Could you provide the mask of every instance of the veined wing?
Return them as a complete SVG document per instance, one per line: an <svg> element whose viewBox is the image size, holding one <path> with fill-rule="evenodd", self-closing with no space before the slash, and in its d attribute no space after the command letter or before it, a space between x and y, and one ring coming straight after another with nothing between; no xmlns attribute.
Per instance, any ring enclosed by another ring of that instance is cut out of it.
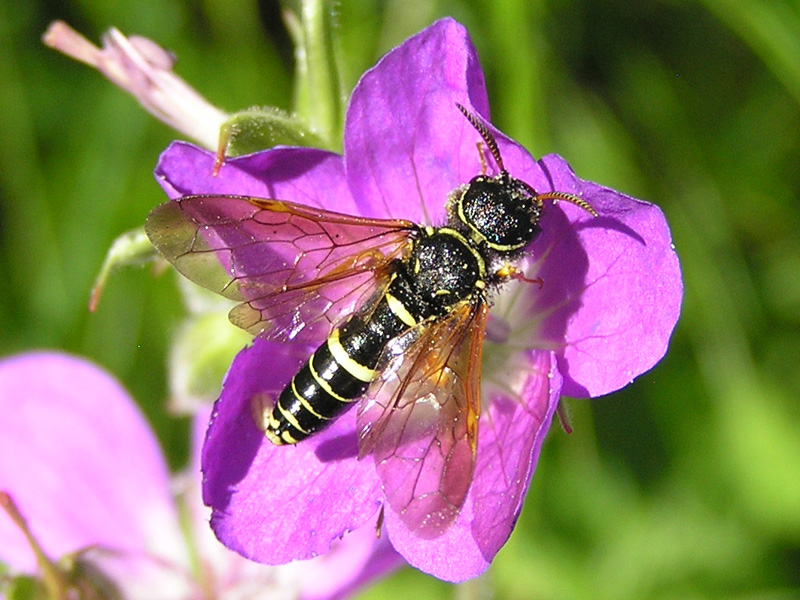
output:
<svg viewBox="0 0 800 600"><path fill-rule="evenodd" d="M416 226L409 221L373 219L351 216L283 201L243 196L203 195L189 196L160 205L151 212L145 227L149 238L162 255L190 280L228 298L243 302L231 311L231 321L252 333L272 339L298 339L313 341L324 339L334 324L351 311L361 299L373 293L376 286L386 275L392 260L403 257Z"/></svg>
<svg viewBox="0 0 800 600"><path fill-rule="evenodd" d="M480 376L481 354L488 308L484 302L464 302L445 317L422 324L390 345L384 377L375 383L359 410L358 420L361 457L372 453L389 503L408 527L424 538L433 538L443 534L459 514L471 483L475 462L478 420L480 412Z"/></svg>

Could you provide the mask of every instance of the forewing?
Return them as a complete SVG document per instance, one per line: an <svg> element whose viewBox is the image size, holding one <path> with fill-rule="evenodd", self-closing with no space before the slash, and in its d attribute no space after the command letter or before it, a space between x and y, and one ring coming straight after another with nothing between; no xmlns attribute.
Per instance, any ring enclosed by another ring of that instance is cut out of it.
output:
<svg viewBox="0 0 800 600"><path fill-rule="evenodd" d="M146 224L146 233L160 253L190 280L219 294L242 303L231 311L231 321L252 333L270 339L316 341L325 337L334 323L353 310L360 299L371 294L380 280L388 276L387 265L393 258L402 257L408 246L408 236L415 227L410 221L360 218L277 200L227 195L189 196L160 205L151 212Z"/></svg>
<svg viewBox="0 0 800 600"><path fill-rule="evenodd" d="M382 379L374 384L366 400L362 402L358 417L361 455L372 454L389 504L409 528L421 537L432 538L442 535L459 514L471 482L477 446L477 428L480 409L480 374L481 352L488 309L484 302L465 303L445 318L420 325L394 342L388 349L390 353Z"/></svg>

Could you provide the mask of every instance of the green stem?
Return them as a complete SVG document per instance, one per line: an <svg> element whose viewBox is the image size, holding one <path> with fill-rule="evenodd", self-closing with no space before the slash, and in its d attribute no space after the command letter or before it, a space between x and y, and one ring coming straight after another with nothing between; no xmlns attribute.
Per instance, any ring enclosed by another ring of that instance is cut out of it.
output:
<svg viewBox="0 0 800 600"><path fill-rule="evenodd" d="M71 588L70 583L66 576L54 563L46 553L30 529L27 522L9 493L0 490L0 506L3 510L24 535L36 559L41 575L41 580L46 591L47 598L54 599L67 598Z"/></svg>
<svg viewBox="0 0 800 600"><path fill-rule="evenodd" d="M297 0L285 2L284 18L295 45L296 74L295 113L307 121L312 132L324 140L329 148L333 149L341 147L341 128L343 100L339 70L333 37L333 14L331 0Z"/></svg>

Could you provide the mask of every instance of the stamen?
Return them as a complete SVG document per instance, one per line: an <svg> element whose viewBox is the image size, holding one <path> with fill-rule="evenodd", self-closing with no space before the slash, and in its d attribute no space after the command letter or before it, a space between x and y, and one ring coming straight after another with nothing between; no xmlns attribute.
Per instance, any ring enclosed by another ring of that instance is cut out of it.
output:
<svg viewBox="0 0 800 600"><path fill-rule="evenodd" d="M506 264L495 272L495 276L502 280L507 279L514 279L526 283L537 284L540 289L543 287L543 281L540 277L530 278L525 275L523 271L512 265Z"/></svg>
<svg viewBox="0 0 800 600"><path fill-rule="evenodd" d="M385 505L381 504L375 528L376 539L380 539L382 535L382 528L384 520L384 506Z"/></svg>

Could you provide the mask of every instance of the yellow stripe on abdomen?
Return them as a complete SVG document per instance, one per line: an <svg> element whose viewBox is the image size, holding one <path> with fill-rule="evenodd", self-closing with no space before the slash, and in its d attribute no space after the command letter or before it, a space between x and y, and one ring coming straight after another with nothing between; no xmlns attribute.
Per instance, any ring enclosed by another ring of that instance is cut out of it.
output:
<svg viewBox="0 0 800 600"><path fill-rule="evenodd" d="M328 348L331 354L338 364L353 377L363 382L369 383L375 379L377 373L374 369L364 366L349 356L340 341L338 328L333 330L327 341Z"/></svg>

